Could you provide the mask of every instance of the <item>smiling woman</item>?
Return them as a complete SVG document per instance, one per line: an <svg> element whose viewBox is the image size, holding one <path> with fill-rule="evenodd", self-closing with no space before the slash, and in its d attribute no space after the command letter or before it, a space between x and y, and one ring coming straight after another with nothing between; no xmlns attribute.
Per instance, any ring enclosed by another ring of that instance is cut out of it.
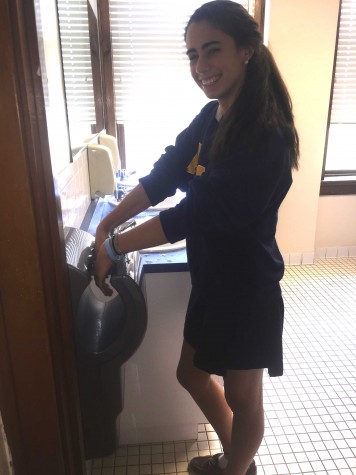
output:
<svg viewBox="0 0 356 475"><path fill-rule="evenodd" d="M143 174L149 171L153 163L162 154L162 145L172 143L178 130L182 130L191 117L199 112L206 102L205 94L197 94L195 85L189 75L189 68L184 40L184 29L189 18L193 11L202 4L202 0L172 0L168 2L164 0L143 1L137 0L125 1L110 0L110 25L112 37L114 80L117 122L125 126L125 136L127 168L139 170ZM242 5L252 14L263 12L262 1L240 1Z"/></svg>
<svg viewBox="0 0 356 475"><path fill-rule="evenodd" d="M176 375L182 387L188 391L218 435L225 453L192 458L187 467L194 474L256 475L256 465L253 459L263 437L264 425L262 387L263 369L267 368L270 376L281 376L283 372L282 336L284 312L280 283L284 270L284 263L275 238L279 208L292 183L292 168L298 169L299 141L294 122L291 99L272 54L264 44L257 23L239 3L229 0L214 0L201 5L187 22L185 39L193 77L210 101L176 138L174 146L168 146L147 176L141 178L138 185L98 225L96 235L95 282L105 295L112 293L105 280L114 262L124 253L185 239L191 282L191 292L185 320L181 353ZM173 195L178 189L187 194L177 206L162 211L155 217L127 232L108 238L108 232L147 208ZM211 375L224 376L224 389L213 379ZM155 132L162 142L162 134Z"/></svg>

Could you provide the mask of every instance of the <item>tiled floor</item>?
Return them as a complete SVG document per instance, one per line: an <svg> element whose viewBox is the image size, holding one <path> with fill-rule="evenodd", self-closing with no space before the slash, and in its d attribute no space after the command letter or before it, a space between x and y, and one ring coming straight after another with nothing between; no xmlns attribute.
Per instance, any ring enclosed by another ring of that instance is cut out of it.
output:
<svg viewBox="0 0 356 475"><path fill-rule="evenodd" d="M283 286L286 311L284 339L285 371L282 378L270 378L265 374L265 397L266 425L265 436L256 458L258 475L291 474L343 475L356 474L356 258L320 259L312 266L287 266ZM180 441L169 443L120 447L113 457L94 461L92 475L138 475L186 473L188 459L199 454L203 455L220 451L220 444L210 425L200 424L198 441Z"/></svg>

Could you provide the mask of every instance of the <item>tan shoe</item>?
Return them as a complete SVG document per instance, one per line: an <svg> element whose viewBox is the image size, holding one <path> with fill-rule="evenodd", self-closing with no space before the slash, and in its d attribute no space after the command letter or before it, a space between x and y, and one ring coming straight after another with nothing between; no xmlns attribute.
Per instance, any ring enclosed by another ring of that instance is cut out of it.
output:
<svg viewBox="0 0 356 475"><path fill-rule="evenodd" d="M212 456L200 456L194 458L189 462L188 466L188 470L192 472L197 475L222 475L224 470L220 467L219 462L219 457L223 454L219 453ZM257 475L257 470L256 465L254 459L250 465L245 475Z"/></svg>

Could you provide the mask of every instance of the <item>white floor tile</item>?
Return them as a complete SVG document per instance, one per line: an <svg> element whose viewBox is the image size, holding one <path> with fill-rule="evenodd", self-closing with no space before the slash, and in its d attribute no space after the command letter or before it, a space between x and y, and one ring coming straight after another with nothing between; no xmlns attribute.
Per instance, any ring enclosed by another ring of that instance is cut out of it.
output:
<svg viewBox="0 0 356 475"><path fill-rule="evenodd" d="M264 439L255 458L258 468L258 475L310 474L321 475L356 475L356 408L354 403L356 396L356 371L354 363L356 359L356 257L331 259L317 258L312 265L305 266L287 266L282 284L285 308L284 355L284 375L280 378L271 378L265 373L265 390L266 429ZM187 475L187 464L194 456L218 453L221 449L220 442L210 424L198 424L198 441L174 441L168 443L118 447L115 456L93 461L92 475L164 475L168 474ZM318 257L326 254L317 252Z"/></svg>

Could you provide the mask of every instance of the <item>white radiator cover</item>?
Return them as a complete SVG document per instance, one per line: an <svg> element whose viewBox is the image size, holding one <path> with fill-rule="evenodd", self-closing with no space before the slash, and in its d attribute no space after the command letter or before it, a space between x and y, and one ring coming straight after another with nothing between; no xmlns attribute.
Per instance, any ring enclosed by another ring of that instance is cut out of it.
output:
<svg viewBox="0 0 356 475"><path fill-rule="evenodd" d="M206 422L205 417L187 392L179 384L176 378L176 369L180 354L183 337L183 328L186 310L191 288L189 272L148 273L144 277L143 291L145 295L148 311L148 325L146 334L140 347L130 360L125 364L124 371L125 375L124 386L124 408L122 413L118 418L118 436L120 445L125 444L135 444L197 439L198 424Z"/></svg>

